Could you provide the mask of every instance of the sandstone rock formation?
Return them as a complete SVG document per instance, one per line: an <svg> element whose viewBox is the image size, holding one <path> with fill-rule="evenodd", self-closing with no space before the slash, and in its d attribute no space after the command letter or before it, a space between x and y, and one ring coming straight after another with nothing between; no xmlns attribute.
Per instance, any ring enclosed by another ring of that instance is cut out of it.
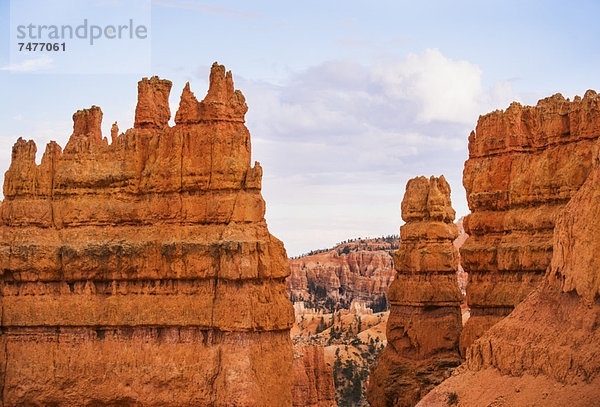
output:
<svg viewBox="0 0 600 407"><path fill-rule="evenodd" d="M461 335L461 350L463 354L471 343L490 327L504 317L539 284L552 256L552 239L555 217L584 182L591 170L593 142L600 136L600 96L589 90L583 98L577 97L571 102L558 94L540 101L533 107L513 103L506 111L496 111L480 117L476 130L469 136L469 158L465 164L463 180L471 213L464 221L465 229L470 236L461 248L462 264L469 276L467 295L471 316Z"/></svg>
<svg viewBox="0 0 600 407"><path fill-rule="evenodd" d="M261 195L261 166L251 166L250 136L243 119L247 108L242 94L234 89L231 73L215 63L211 69L209 94L199 103L186 85L173 128L168 123L170 115L168 100L171 82L154 77L139 82L135 126L121 135L113 124L111 144L101 134L102 113L97 106L74 113L74 131L63 152L55 142L49 143L39 165L35 164L36 145L19 139L12 150L12 162L5 178L0 230L0 275L1 337L0 392L3 405L99 406L103 405L186 406L193 405L286 406L292 405L292 347L289 331L294 321L293 309L284 289L289 268L283 244L269 234L264 218L265 205Z"/></svg>
<svg viewBox="0 0 600 407"><path fill-rule="evenodd" d="M507 406L535 405L554 406L597 406L600 396L600 283L600 157L597 143L595 167L583 185L557 217L553 241L553 258L541 284L507 317L492 327L468 349L466 362L457 374L437 388L423 400L422 406L446 406L449 393L464 406L480 406L484 405ZM586 120L595 118L589 115Z"/></svg>
<svg viewBox="0 0 600 407"><path fill-rule="evenodd" d="M459 252L459 263L458 267L457 276L459 287L464 296L466 293L466 289L468 281L468 273L465 272L461 264L460 249L468 237L464 229L464 217L461 217L456 223L458 230L458 234L457 238L452 243Z"/></svg>
<svg viewBox="0 0 600 407"><path fill-rule="evenodd" d="M434 386L442 382L461 361L458 351L458 341L462 325L460 307L463 298L459 290L457 281L458 253L453 243L458 234L457 227L453 222L455 214L450 201L450 187L442 175L439 179L420 177L408 181L402 205L402 217L406 224L401 227L401 246L394 256L394 264L397 274L390 288L389 297L391 308L387 326L387 345L380 355L377 367L372 371L367 395L371 406L412 406Z"/></svg>
<svg viewBox="0 0 600 407"><path fill-rule="evenodd" d="M323 347L319 346L303 345L299 344L294 346L294 356L293 371L294 375L293 404L294 407L333 407L337 406L335 399L335 391L332 368L325 363Z"/></svg>
<svg viewBox="0 0 600 407"><path fill-rule="evenodd" d="M398 246L399 238L388 238L363 239L338 245L332 249L290 260L291 275L287 280L288 290L292 299L296 301L308 301L311 297L312 291L317 289L345 308L349 307L353 300L361 302L368 305L375 300L387 297L389 286L395 275L392 264L391 250Z"/></svg>

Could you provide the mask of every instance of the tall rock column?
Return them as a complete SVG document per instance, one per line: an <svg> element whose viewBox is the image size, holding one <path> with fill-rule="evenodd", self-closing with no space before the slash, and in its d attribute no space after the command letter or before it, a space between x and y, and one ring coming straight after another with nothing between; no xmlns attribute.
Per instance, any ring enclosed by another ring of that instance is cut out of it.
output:
<svg viewBox="0 0 600 407"><path fill-rule="evenodd" d="M413 178L408 182L402 205L402 218L407 223L400 228L401 238L400 248L394 255L394 266L397 274L390 287L389 298L391 308L387 326L387 345L380 355L378 363L371 375L367 394L370 404L375 407L400 406L412 406L434 386L442 382L450 373L451 369L462 362L458 352L458 343L461 327L460 307L462 296L459 290L456 274L458 266L458 252L452 243L458 234L457 226L453 222L456 212L451 208L450 187L442 175L428 179L424 177Z"/></svg>
<svg viewBox="0 0 600 407"><path fill-rule="evenodd" d="M294 321L292 306L286 294L285 278L290 274L284 244L270 234L264 219L265 204L261 195L262 169L258 163L251 165L250 135L243 122L247 108L243 95L234 89L231 73L216 63L211 69L209 95L198 102L188 86L184 89L174 126L169 126L170 112L168 99L171 83L156 77L139 82L135 126L120 135L114 124L111 145L101 134L102 113L97 106L74 114L74 131L63 152L55 142L48 145L39 166L35 164L36 143L19 139L13 148L12 163L5 177L4 200L0 206L0 405L106 406L292 406L293 352L289 331Z"/></svg>
<svg viewBox="0 0 600 407"><path fill-rule="evenodd" d="M493 406L520 406L535 405L553 407L578 407L597 406L600 399L600 276L600 157L600 141L597 145L594 168L584 183L555 218L552 259L540 284L511 313L488 330L467 349L466 362L447 380L427 395L419 405L426 407L446 407L451 404L448 400L449 394L464 407Z"/></svg>
<svg viewBox="0 0 600 407"><path fill-rule="evenodd" d="M461 335L461 351L464 356L468 346L489 328L507 315L540 283L552 256L552 239L556 216L580 187L591 171L593 145L600 135L600 97L593 91L588 91L583 98L576 97L572 102L558 94L539 101L536 106L523 106L514 102L506 111L496 111L480 117L475 131L469 136L469 158L465 164L463 179L471 214L465 218L464 225L469 237L460 249L463 267L468 274L467 299L472 313Z"/></svg>

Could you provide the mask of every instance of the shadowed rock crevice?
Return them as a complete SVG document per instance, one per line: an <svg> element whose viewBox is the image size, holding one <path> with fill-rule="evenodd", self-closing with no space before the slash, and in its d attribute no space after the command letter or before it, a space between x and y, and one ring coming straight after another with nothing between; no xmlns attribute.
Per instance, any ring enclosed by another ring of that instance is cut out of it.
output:
<svg viewBox="0 0 600 407"><path fill-rule="evenodd" d="M323 347L319 346L303 345L298 345L294 347L294 374L293 407L334 407L337 405L335 401L335 391L333 373L333 369L326 364Z"/></svg>

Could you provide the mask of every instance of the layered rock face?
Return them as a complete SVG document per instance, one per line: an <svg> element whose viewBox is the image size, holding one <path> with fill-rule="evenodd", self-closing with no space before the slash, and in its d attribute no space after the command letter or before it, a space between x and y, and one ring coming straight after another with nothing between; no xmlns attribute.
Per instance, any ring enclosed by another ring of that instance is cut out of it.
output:
<svg viewBox="0 0 600 407"><path fill-rule="evenodd" d="M490 330L488 335L475 343L468 351L468 367L477 370L487 366L493 366L506 374L518 375L527 372L544 375L563 383L589 382L600 374L600 174L600 157L596 147L596 167L584 184L557 218L554 235L552 260L542 286L533 294L504 321Z"/></svg>
<svg viewBox="0 0 600 407"><path fill-rule="evenodd" d="M397 274L390 288L389 297L391 308L387 324L387 345L380 355L378 363L371 375L367 395L371 406L412 406L434 386L442 382L450 373L450 369L459 365L461 361L458 351L458 341L462 325L460 307L463 298L459 290L456 273L458 268L458 252L452 243L458 236L457 226L453 222L455 214L450 201L450 187L442 175L428 179L424 177L415 178L408 182L402 205L402 217L406 224L401 227L401 246L394 256L394 264Z"/></svg>
<svg viewBox="0 0 600 407"><path fill-rule="evenodd" d="M469 138L469 158L465 164L463 180L471 213L464 221L465 229L470 236L460 250L464 269L469 273L467 300L472 313L461 336L461 350L463 354L471 343L490 327L504 317L539 284L552 256L552 238L556 216L580 187L590 172L592 164L592 146L600 134L600 98L594 91L588 91L583 98L577 97L571 102L558 94L540 101L533 107L513 103L506 111L496 111L479 118L476 130Z"/></svg>
<svg viewBox="0 0 600 407"><path fill-rule="evenodd" d="M322 346L300 345L294 346L294 356L293 371L294 375L293 404L294 407L333 407L337 406L335 399L335 389L332 368L325 363L324 350Z"/></svg>
<svg viewBox="0 0 600 407"><path fill-rule="evenodd" d="M1 208L0 244L1 341L0 388L3 405L99 406L104 405L184 406L193 405L291 405L293 352L289 332L295 318L284 284L290 270L283 244L269 233L264 219L265 204L261 196L261 166L251 166L250 136L243 119L247 108L243 95L234 89L231 73L215 63L211 69L209 94L199 103L186 85L173 128L168 125L170 82L153 77L139 82L135 126L121 135L113 124L111 144L101 133L102 112L96 107L74 113L74 131L63 152L55 142L49 143L39 165L35 164L36 145L20 139L13 148L11 165L6 174Z"/></svg>
<svg viewBox="0 0 600 407"><path fill-rule="evenodd" d="M423 400L423 406L445 406L448 393L456 393L461 406L502 405L586 406L597 405L600 394L600 256L600 158L597 148L595 169L556 219L551 264L541 284L507 317L492 327L468 349L466 363L458 374L442 384Z"/></svg>
<svg viewBox="0 0 600 407"><path fill-rule="evenodd" d="M317 287L326 293L326 295L339 302L346 308L355 300L367 304L379 298L387 297L389 287L395 275L390 254L391 250L399 245L399 238L386 238L364 239L349 243L341 244L327 251L290 260L291 274L287 281L290 296L297 301L308 301L312 293L311 289Z"/></svg>

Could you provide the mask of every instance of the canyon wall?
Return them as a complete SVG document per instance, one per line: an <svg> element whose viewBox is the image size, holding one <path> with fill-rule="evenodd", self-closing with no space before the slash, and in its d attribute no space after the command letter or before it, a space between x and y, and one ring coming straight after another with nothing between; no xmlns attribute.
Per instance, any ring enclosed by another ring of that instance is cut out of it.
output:
<svg viewBox="0 0 600 407"><path fill-rule="evenodd" d="M320 346L304 345L298 344L294 346L294 354L293 371L294 375L293 402L293 407L333 407L337 406L335 399L335 391L333 373L332 368L325 363L324 348Z"/></svg>
<svg viewBox="0 0 600 407"><path fill-rule="evenodd" d="M600 134L600 98L594 91L588 91L583 98L577 97L571 102L558 94L540 101L533 107L514 103L504 111L496 111L479 118L476 130L469 136L469 158L465 164L463 180L471 213L464 221L465 230L470 236L460 250L463 266L468 275L467 300L472 313L461 335L460 345L463 356L470 344L488 329L507 315L540 283L552 257L552 239L556 216L580 187L591 171L593 144Z"/></svg>
<svg viewBox="0 0 600 407"><path fill-rule="evenodd" d="M286 293L285 278L290 274L284 245L269 233L264 218L265 204L261 195L262 169L258 163L251 167L250 135L243 122L247 107L242 93L234 89L231 73L214 63L207 97L199 102L186 84L172 128L168 123L171 116L168 101L171 83L154 77L140 81L134 127L121 134L113 124L110 144L101 132L102 111L96 106L73 114L74 131L63 151L55 142L49 143L39 165L35 164L36 143L19 139L13 148L11 165L4 178L4 200L0 205L0 272L1 340L0 388L3 405L99 406L103 405L186 406L190 405L291 406L293 352L289 331L294 321L293 309Z"/></svg>
<svg viewBox="0 0 600 407"><path fill-rule="evenodd" d="M296 301L309 301L317 289L343 307L348 308L352 301L356 301L368 304L380 298L387 297L389 286L395 275L390 252L398 246L399 240L396 236L387 238L363 239L337 245L332 249L290 260L291 275L287 280L288 290L292 299Z"/></svg>
<svg viewBox="0 0 600 407"><path fill-rule="evenodd" d="M450 187L442 175L439 179L420 177L408 181L402 205L402 218L406 223L401 228L401 242L399 250L394 255L394 266L397 273L389 291L390 313L387 324L387 346L381 353L376 367L371 373L367 396L371 406L377 407L398 406L412 406L434 386L442 382L461 361L458 349L458 341L462 325L460 307L463 300L457 283L458 252L453 244L458 235L458 228L453 222L455 215L450 203Z"/></svg>
<svg viewBox="0 0 600 407"><path fill-rule="evenodd" d="M535 405L579 407L597 405L600 398L600 216L600 141L590 152L595 157L595 168L555 220L552 257L548 270L538 287L505 318L492 327L468 348L466 363L449 379L423 399L422 406L447 406L450 393L464 407L488 405L507 406Z"/></svg>

